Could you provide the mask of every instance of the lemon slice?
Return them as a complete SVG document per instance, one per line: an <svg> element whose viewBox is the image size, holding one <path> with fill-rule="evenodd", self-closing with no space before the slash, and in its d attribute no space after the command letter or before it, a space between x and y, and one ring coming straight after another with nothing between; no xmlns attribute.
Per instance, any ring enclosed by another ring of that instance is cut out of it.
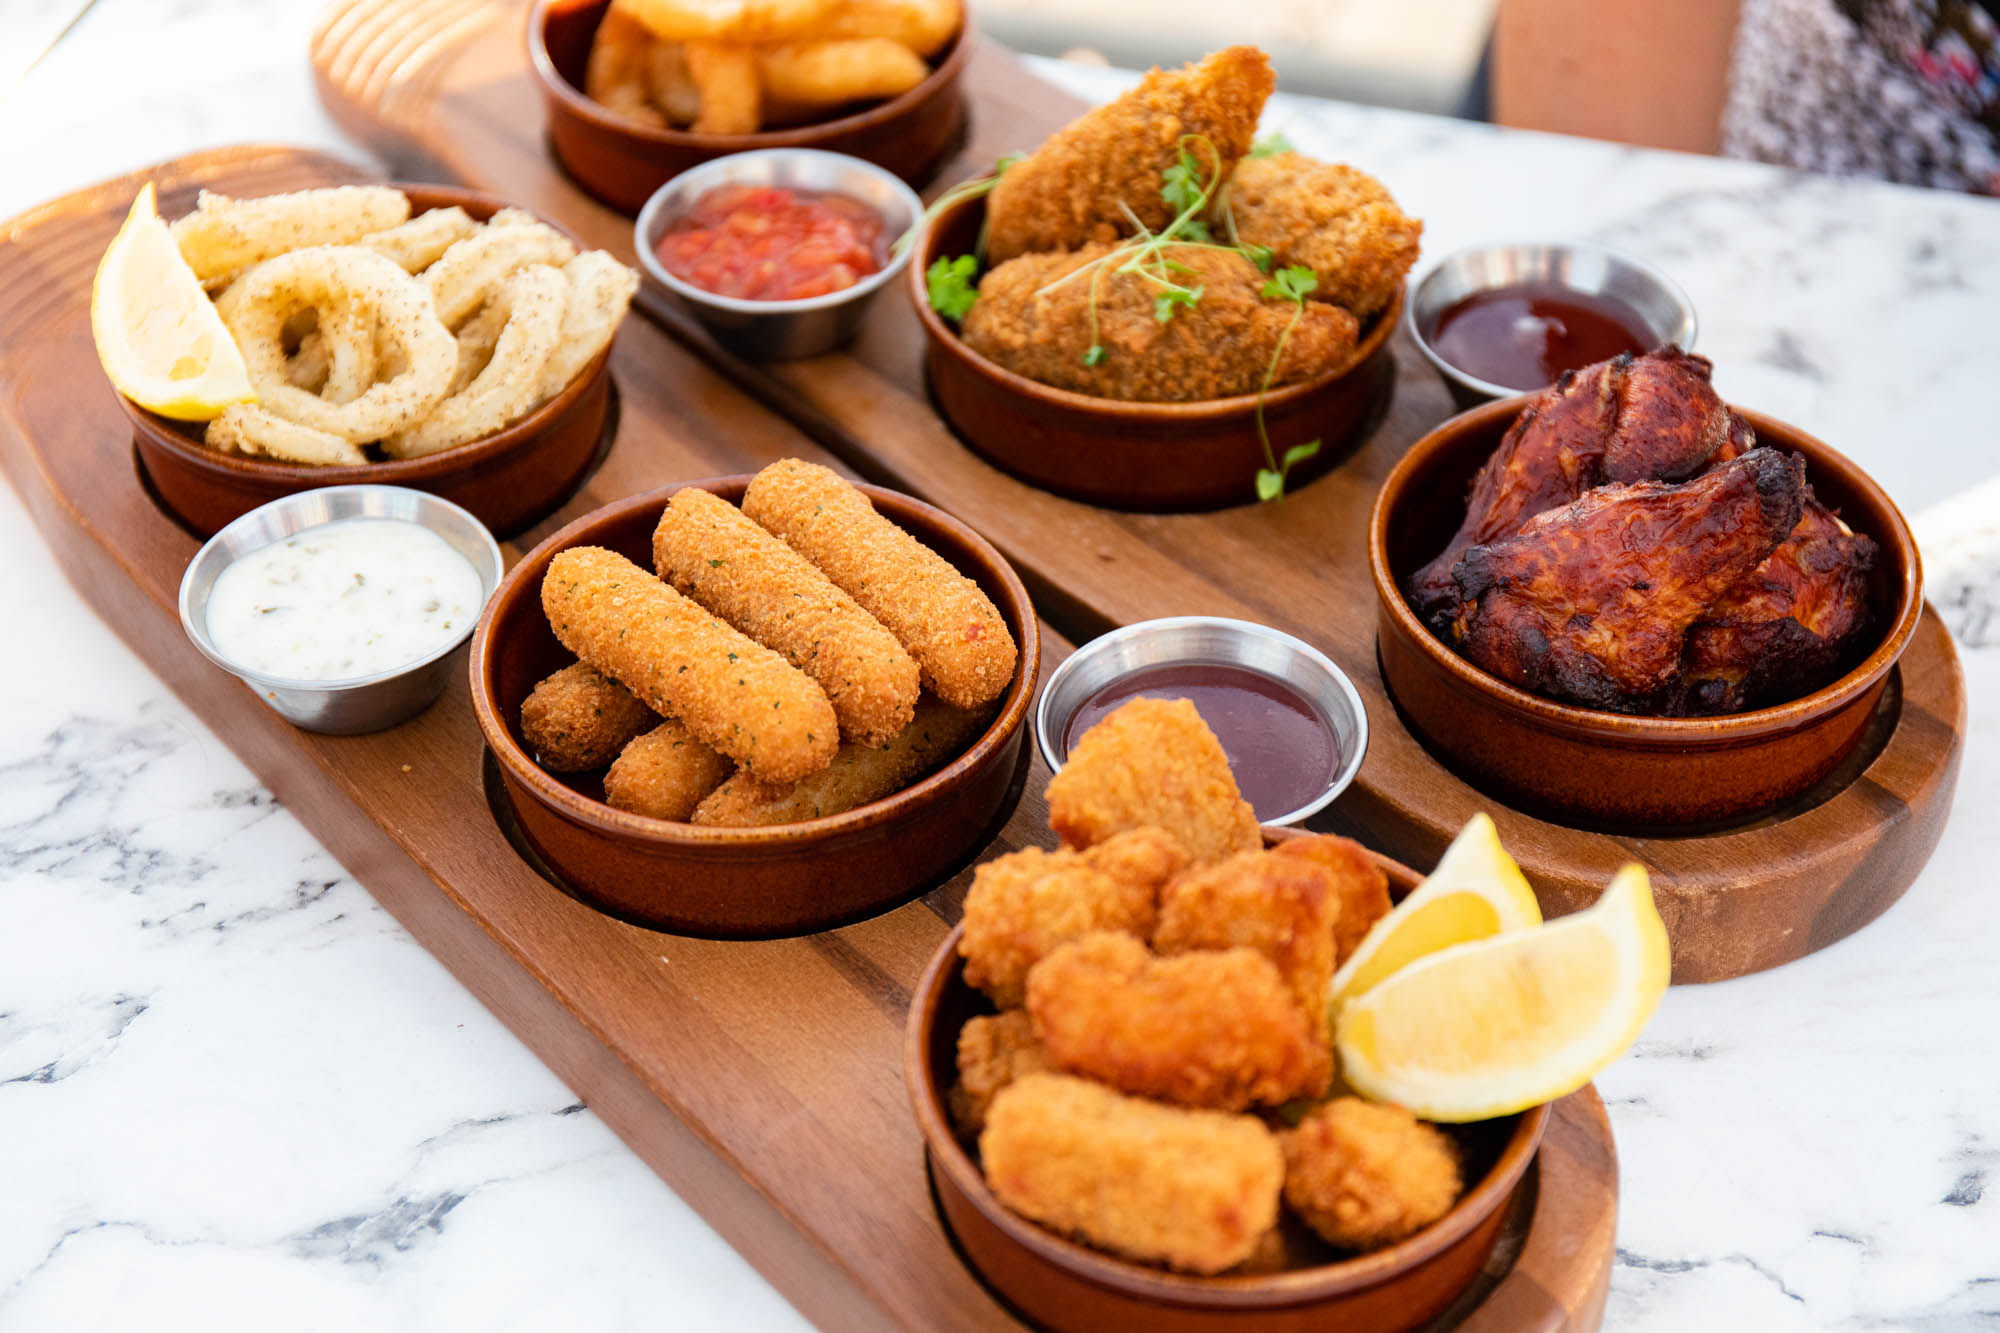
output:
<svg viewBox="0 0 2000 1333"><path fill-rule="evenodd" d="M256 401L242 355L156 209L154 187L150 182L142 188L125 221L100 260L93 283L91 305L92 334L100 361L113 386L134 403L167 417L191 421L211 420L232 404Z"/></svg>
<svg viewBox="0 0 2000 1333"><path fill-rule="evenodd" d="M1336 1043L1347 1082L1369 1098L1400 1104L1424 1119L1458 1123L1509 1114L1569 1093L1590 1080L1632 1043L1654 1012L1669 982L1669 943L1642 866L1623 867L1594 907L1536 928L1450 947L1416 961L1345 1005L1339 1016Z"/></svg>
<svg viewBox="0 0 2000 1333"><path fill-rule="evenodd" d="M1483 813L1474 816L1445 851L1431 875L1393 910L1377 921L1330 983L1329 1019L1336 1022L1342 1006L1415 960L1447 947L1542 923L1535 896L1519 868L1501 844L1492 819Z"/></svg>

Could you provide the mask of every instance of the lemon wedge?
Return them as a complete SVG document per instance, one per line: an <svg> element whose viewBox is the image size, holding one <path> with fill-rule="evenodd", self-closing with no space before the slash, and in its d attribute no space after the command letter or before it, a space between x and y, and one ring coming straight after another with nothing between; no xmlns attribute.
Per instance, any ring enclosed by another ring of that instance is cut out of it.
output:
<svg viewBox="0 0 2000 1333"><path fill-rule="evenodd" d="M125 221L100 260L93 283L91 303L92 333L99 359L114 388L140 406L177 420L206 421L233 404L256 401L242 354L156 210L154 186L148 182L137 195Z"/></svg>
<svg viewBox="0 0 2000 1333"><path fill-rule="evenodd" d="M1343 1005L1417 959L1450 946L1540 924L1542 919L1536 898L1517 864L1502 846L1492 819L1482 812L1471 819L1444 852L1432 874L1387 915L1377 921L1333 978L1329 990L1329 1020L1336 1021Z"/></svg>
<svg viewBox="0 0 2000 1333"><path fill-rule="evenodd" d="M1444 949L1411 963L1341 1008L1335 1042L1348 1083L1372 1099L1400 1104L1425 1120L1463 1122L1509 1114L1566 1094L1583 1085L1626 1050L1650 1018L1669 984L1669 943L1643 868L1632 863L1619 871L1594 907L1531 930L1514 931Z"/></svg>

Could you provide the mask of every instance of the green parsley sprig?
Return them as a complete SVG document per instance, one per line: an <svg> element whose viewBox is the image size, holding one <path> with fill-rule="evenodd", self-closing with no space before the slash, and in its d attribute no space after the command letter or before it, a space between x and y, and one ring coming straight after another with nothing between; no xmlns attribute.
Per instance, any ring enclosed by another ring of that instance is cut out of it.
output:
<svg viewBox="0 0 2000 1333"><path fill-rule="evenodd" d="M1285 482L1292 467L1315 456L1323 445L1319 438L1289 447L1281 460L1275 456L1265 423L1265 400L1291 334L1305 314L1307 298L1318 286L1315 270L1301 264L1280 269L1259 290L1264 299L1293 301L1295 312L1281 334L1259 390L1255 411L1256 428L1267 464L1256 476L1256 491L1260 501L1270 502L1283 496Z"/></svg>

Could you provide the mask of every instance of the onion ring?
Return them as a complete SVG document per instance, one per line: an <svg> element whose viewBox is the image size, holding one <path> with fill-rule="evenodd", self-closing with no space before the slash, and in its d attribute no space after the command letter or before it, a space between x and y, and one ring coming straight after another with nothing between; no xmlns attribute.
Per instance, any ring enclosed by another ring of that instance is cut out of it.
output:
<svg viewBox="0 0 2000 1333"><path fill-rule="evenodd" d="M339 436L290 422L255 404L240 404L227 407L222 414L208 423L204 437L206 443L217 450L316 466L357 465L368 461L360 448Z"/></svg>
<svg viewBox="0 0 2000 1333"><path fill-rule="evenodd" d="M288 251L315 246L345 244L407 221L411 205L400 190L382 186L341 186L243 200L202 190L195 211L175 221L170 228L183 256L201 280L212 288L255 264Z"/></svg>
<svg viewBox="0 0 2000 1333"><path fill-rule="evenodd" d="M447 328L454 329L491 297L511 274L528 265L562 265L576 256L575 246L553 228L528 218L501 222L504 211L479 233L451 246L421 278L431 293L437 316Z"/></svg>
<svg viewBox="0 0 2000 1333"><path fill-rule="evenodd" d="M639 286L638 274L603 251L587 251L562 267L569 289L560 340L541 372L539 400L545 402L557 396L611 341Z"/></svg>
<svg viewBox="0 0 2000 1333"><path fill-rule="evenodd" d="M542 369L561 338L569 287L561 271L546 265L529 265L509 277L489 305L505 311L505 321L486 366L462 390L445 399L422 421L383 440L383 450L396 459L425 456L498 430L530 411L537 403Z"/></svg>

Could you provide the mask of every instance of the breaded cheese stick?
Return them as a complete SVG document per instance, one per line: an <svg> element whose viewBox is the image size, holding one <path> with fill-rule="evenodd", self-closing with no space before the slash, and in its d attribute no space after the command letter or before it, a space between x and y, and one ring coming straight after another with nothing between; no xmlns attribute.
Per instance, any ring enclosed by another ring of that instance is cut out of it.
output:
<svg viewBox="0 0 2000 1333"><path fill-rule="evenodd" d="M983 1171L995 1194L1012 1210L1109 1251L1195 1273L1216 1274L1246 1259L1276 1222L1285 1162L1274 1135L1256 1117L1165 1106L1123 1095L1083 1079L1037 1072L1010 1084L995 1095L979 1142Z"/></svg>
<svg viewBox="0 0 2000 1333"><path fill-rule="evenodd" d="M747 826L789 823L841 813L897 792L958 754L977 737L988 719L986 710L957 710L927 695L918 702L912 723L879 749L844 743L827 767L793 784L771 784L741 771L715 790L693 813L696 824Z"/></svg>
<svg viewBox="0 0 2000 1333"><path fill-rule="evenodd" d="M731 761L698 739L680 720L667 719L658 726L629 741L603 778L606 801L615 808L660 819L685 822L700 802L731 774Z"/></svg>
<svg viewBox="0 0 2000 1333"><path fill-rule="evenodd" d="M545 769L560 773L582 772L603 767L617 757L627 744L660 720L626 688L585 663L579 661L550 675L538 684L521 706L522 737Z"/></svg>
<svg viewBox="0 0 2000 1333"><path fill-rule="evenodd" d="M653 533L655 571L682 593L786 659L817 682L832 702L843 740L875 748L886 746L911 723L919 689L918 666L887 629L797 552L719 496L694 486L672 495Z"/></svg>
<svg viewBox="0 0 2000 1333"><path fill-rule="evenodd" d="M715 617L621 555L601 547L580 547L562 551L551 562L541 588L543 609L558 640L577 656L622 684L656 712L681 719L696 736L760 776L775 782L792 782L827 766L838 747L838 723L822 689L784 660Z"/></svg>
<svg viewBox="0 0 2000 1333"><path fill-rule="evenodd" d="M875 511L867 497L826 467L791 458L769 465L753 479L743 500L743 513L784 540L891 631L919 665L924 686L953 706L972 709L999 697L1013 680L1018 648L997 609L981 589L946 560Z"/></svg>

